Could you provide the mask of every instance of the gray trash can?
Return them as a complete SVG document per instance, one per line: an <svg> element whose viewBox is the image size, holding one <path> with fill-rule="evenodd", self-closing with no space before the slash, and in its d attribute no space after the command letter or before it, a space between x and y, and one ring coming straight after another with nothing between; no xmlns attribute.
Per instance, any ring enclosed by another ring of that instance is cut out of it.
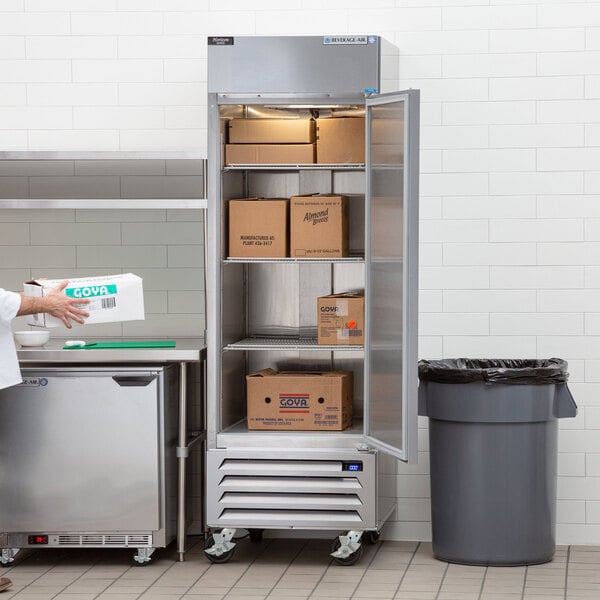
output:
<svg viewBox="0 0 600 600"><path fill-rule="evenodd" d="M429 418L430 469L433 555L438 559L455 563L479 565L519 565L543 563L552 559L555 548L556 485L558 418L577 416L577 407L567 386L567 361L555 358L545 360L455 359L419 362L419 414Z"/></svg>

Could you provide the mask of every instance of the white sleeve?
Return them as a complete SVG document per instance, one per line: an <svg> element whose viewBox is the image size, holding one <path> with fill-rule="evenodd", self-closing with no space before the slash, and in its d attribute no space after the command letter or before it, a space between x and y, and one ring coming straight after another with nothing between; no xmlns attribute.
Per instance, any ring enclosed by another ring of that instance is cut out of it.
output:
<svg viewBox="0 0 600 600"><path fill-rule="evenodd" d="M9 291L6 291L0 287L0 322L8 323L16 316L21 304L21 296L17 293Z"/></svg>

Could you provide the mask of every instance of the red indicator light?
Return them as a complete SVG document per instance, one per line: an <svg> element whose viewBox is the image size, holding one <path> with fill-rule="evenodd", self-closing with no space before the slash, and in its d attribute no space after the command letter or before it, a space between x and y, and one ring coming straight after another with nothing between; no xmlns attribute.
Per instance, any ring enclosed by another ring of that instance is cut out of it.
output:
<svg viewBox="0 0 600 600"><path fill-rule="evenodd" d="M31 545L47 545L48 543L48 535L29 535L28 538L28 544Z"/></svg>

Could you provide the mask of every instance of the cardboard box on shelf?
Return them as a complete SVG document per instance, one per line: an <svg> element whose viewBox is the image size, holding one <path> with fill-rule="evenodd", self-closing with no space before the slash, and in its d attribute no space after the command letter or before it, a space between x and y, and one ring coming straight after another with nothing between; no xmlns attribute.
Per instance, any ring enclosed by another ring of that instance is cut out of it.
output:
<svg viewBox="0 0 600 600"><path fill-rule="evenodd" d="M247 387L247 421L249 430L344 430L352 425L353 373L348 371L328 372L278 372L271 369L264 369L246 377Z"/></svg>
<svg viewBox="0 0 600 600"><path fill-rule="evenodd" d="M289 203L288 199L278 198L267 199L257 198L249 198L245 199L233 199L229 201L229 257L261 257L280 258L288 256L288 223Z"/></svg>
<svg viewBox="0 0 600 600"><path fill-rule="evenodd" d="M365 162L365 119L361 117L333 117L317 119L317 164L360 164Z"/></svg>
<svg viewBox="0 0 600 600"><path fill-rule="evenodd" d="M225 149L226 165L267 164L288 164L292 165L305 164L311 164L315 162L315 144L227 144Z"/></svg>
<svg viewBox="0 0 600 600"><path fill-rule="evenodd" d="M290 199L290 257L295 258L332 258L348 256L348 200L346 196L331 194L309 195L295 196Z"/></svg>
<svg viewBox="0 0 600 600"><path fill-rule="evenodd" d="M321 296L317 300L317 314L318 344L333 345L364 345L364 294L351 292Z"/></svg>
<svg viewBox="0 0 600 600"><path fill-rule="evenodd" d="M85 299L90 299L89 303L81 307L90 313L84 324L91 324L137 320L145 319L142 279L134 274L128 273L114 275L83 278L70 278L64 292L69 297ZM67 278L61 279L42 279L27 281L24 285L24 295L34 297L44 297L55 287ZM52 315L39 313L29 316L27 321L29 325L52 328L64 325L62 321Z"/></svg>
<svg viewBox="0 0 600 600"><path fill-rule="evenodd" d="M303 119L291 118L287 119L273 118L235 118L228 121L229 143L234 144L244 143L257 144L302 144L315 142L315 121L311 119Z"/></svg>

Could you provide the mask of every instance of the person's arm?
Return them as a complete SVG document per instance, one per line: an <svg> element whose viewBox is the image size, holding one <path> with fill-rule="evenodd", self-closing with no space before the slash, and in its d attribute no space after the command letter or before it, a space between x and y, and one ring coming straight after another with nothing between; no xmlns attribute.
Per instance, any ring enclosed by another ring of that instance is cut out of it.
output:
<svg viewBox="0 0 600 600"><path fill-rule="evenodd" d="M69 283L67 279L55 287L45 297L36 297L26 296L21 292L21 304L16 316L19 316L40 313L47 313L61 320L67 328L72 328L71 320L81 324L85 323L83 318L89 316L88 312L77 307L89 303L89 299L77 299L66 296L63 291Z"/></svg>

